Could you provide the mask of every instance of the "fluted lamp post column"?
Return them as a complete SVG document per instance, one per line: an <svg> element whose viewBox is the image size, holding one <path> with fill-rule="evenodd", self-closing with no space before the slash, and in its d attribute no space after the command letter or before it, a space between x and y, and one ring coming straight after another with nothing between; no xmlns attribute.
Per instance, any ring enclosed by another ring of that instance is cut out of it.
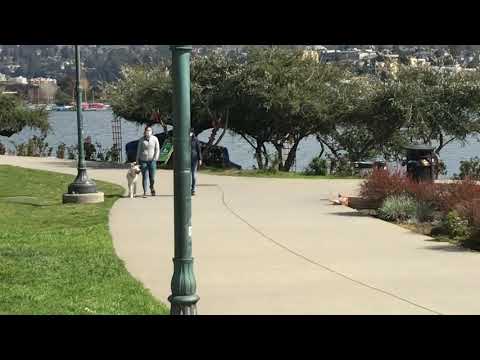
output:
<svg viewBox="0 0 480 360"><path fill-rule="evenodd" d="M95 182L88 177L85 159L84 149L83 130L82 99L82 94L80 84L80 57L79 46L75 45L76 85L75 89L76 93L77 128L78 142L78 153L77 176L74 181L68 187L68 192L63 195L63 203L98 203L104 201L104 194L101 192L97 192Z"/></svg>
<svg viewBox="0 0 480 360"><path fill-rule="evenodd" d="M175 242L173 263L175 267L171 282L171 295L168 299L171 304L170 315L197 315L196 305L199 299L196 293L196 282L193 269L192 246L191 205L191 156L190 127L191 123L190 114L190 58L192 46L173 45L170 47L172 52L173 100L174 134L174 235Z"/></svg>

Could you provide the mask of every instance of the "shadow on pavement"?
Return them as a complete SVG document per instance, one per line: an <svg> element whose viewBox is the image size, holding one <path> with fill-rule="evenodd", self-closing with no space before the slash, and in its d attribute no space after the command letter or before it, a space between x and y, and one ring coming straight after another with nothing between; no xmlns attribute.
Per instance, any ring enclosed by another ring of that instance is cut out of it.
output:
<svg viewBox="0 0 480 360"><path fill-rule="evenodd" d="M342 216L347 217L371 217L373 218L371 214L363 212L357 211L349 211L347 212L331 212L327 214Z"/></svg>
<svg viewBox="0 0 480 360"><path fill-rule="evenodd" d="M452 244L451 244L444 244L446 245L432 246L426 246L421 248L421 249L432 250L440 251L453 252L472 252L472 250L456 245Z"/></svg>
<svg viewBox="0 0 480 360"><path fill-rule="evenodd" d="M157 195L153 197L154 196L148 195L147 194L146 198L153 198L160 197L158 198L170 197L174 197L174 195ZM117 196L120 198L128 199L129 197L128 195L125 195L121 196ZM134 198L143 198L143 195L136 194Z"/></svg>

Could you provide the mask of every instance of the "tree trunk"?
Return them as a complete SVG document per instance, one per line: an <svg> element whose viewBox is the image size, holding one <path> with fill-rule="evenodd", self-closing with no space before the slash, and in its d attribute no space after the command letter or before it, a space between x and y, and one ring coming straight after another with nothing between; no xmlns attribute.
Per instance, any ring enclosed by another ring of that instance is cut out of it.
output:
<svg viewBox="0 0 480 360"><path fill-rule="evenodd" d="M287 158L284 165L283 166L283 171L288 172L289 172L295 161L296 156L296 152L300 141L301 141L301 139L297 139L294 143L289 152L287 156Z"/></svg>
<svg viewBox="0 0 480 360"><path fill-rule="evenodd" d="M435 151L437 154L438 155L439 155L441 150L447 145L451 142L455 140L458 140L456 139L458 138L454 137L450 139L439 146Z"/></svg>
<svg viewBox="0 0 480 360"><path fill-rule="evenodd" d="M274 144L274 146L277 152L278 170L281 171L283 171L283 156L282 152L283 148L283 144Z"/></svg>
<svg viewBox="0 0 480 360"><path fill-rule="evenodd" d="M264 168L268 168L269 164L269 158L268 153L266 149L265 144L262 144L262 150L265 161L264 166Z"/></svg>
<svg viewBox="0 0 480 360"><path fill-rule="evenodd" d="M322 157L325 151L325 148L323 142L320 142L321 147L321 151L319 155L317 156L320 158Z"/></svg>
<svg viewBox="0 0 480 360"><path fill-rule="evenodd" d="M213 128L207 144L207 147L210 147L213 143L215 139L219 129L220 128L216 127L214 128Z"/></svg>
<svg viewBox="0 0 480 360"><path fill-rule="evenodd" d="M226 115L225 119L226 117L225 123L223 127L223 131L219 138L215 143L214 146L217 146L220 142L224 136L228 128L229 124L229 109L227 109Z"/></svg>
<svg viewBox="0 0 480 360"><path fill-rule="evenodd" d="M203 150L202 155L205 156L209 148L211 148L212 145L215 140L217 134L219 129L218 127L213 127L212 130L211 134L207 143Z"/></svg>
<svg viewBox="0 0 480 360"><path fill-rule="evenodd" d="M257 148L255 150L255 157L257 161L258 167L261 171L262 170L264 169L264 165L262 157L262 153L261 146L257 146Z"/></svg>

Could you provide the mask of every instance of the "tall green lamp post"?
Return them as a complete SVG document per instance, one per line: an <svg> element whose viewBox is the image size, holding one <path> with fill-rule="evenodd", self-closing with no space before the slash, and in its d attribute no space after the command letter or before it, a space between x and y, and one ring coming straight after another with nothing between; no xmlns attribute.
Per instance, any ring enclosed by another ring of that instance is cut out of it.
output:
<svg viewBox="0 0 480 360"><path fill-rule="evenodd" d="M174 234L175 242L173 264L174 262L174 271L171 282L171 295L168 299L171 304L171 315L196 315L197 311L196 304L199 299L196 293L196 282L193 269L192 247L191 204L191 144L189 135L191 122L190 115L190 57L193 46L171 45L172 56L173 82L174 86L173 97L174 133Z"/></svg>
<svg viewBox="0 0 480 360"><path fill-rule="evenodd" d="M80 57L79 46L75 44L76 84L76 100L77 122L78 148L78 155L77 176L73 182L68 187L68 193L63 195L63 203L96 203L104 201L104 194L101 192L97 192L95 182L88 177L85 159L83 137L82 95L80 85Z"/></svg>

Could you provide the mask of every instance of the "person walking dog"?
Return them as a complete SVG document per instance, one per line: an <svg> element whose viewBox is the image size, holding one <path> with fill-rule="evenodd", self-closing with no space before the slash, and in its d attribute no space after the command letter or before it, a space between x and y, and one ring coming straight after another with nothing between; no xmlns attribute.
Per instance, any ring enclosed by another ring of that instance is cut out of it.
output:
<svg viewBox="0 0 480 360"><path fill-rule="evenodd" d="M148 126L145 129L143 137L139 139L137 148L137 152L136 161L140 165L142 174L143 182L144 197L146 197L147 185L147 178L149 181L151 195L155 197L155 191L154 187L155 179L156 163L158 160L160 152L159 142L156 136L152 136L152 128ZM148 179L147 176L147 171L148 173Z"/></svg>

